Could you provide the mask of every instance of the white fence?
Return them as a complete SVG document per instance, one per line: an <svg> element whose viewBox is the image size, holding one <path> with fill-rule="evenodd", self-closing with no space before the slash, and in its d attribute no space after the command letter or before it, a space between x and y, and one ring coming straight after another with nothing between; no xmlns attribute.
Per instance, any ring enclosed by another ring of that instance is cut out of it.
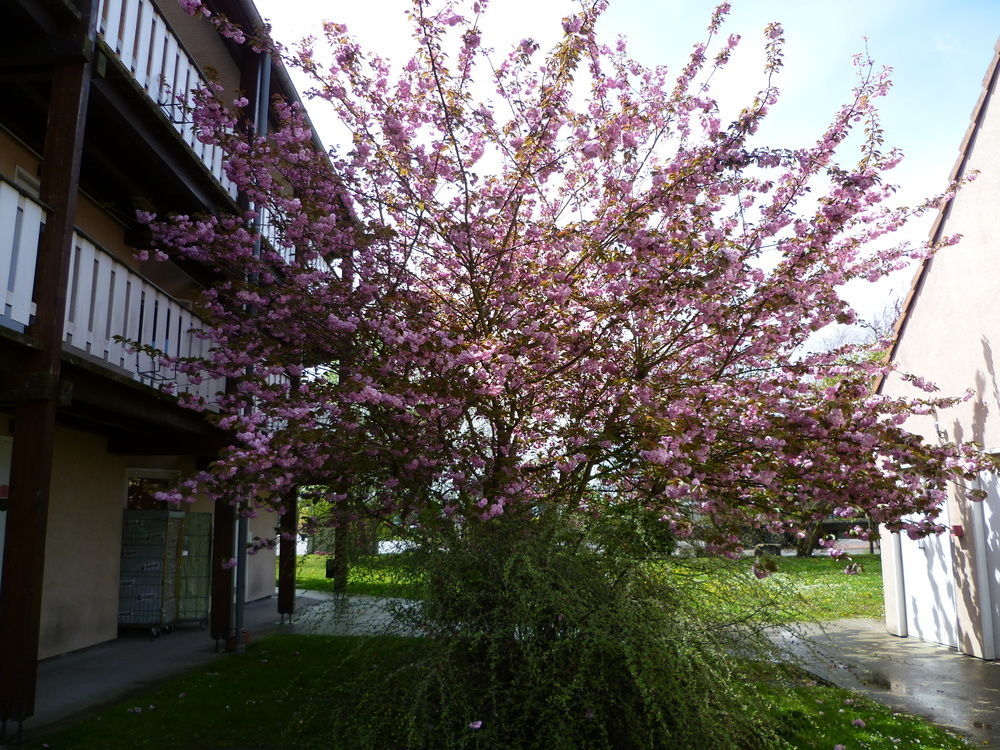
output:
<svg viewBox="0 0 1000 750"><path fill-rule="evenodd" d="M231 196L235 198L237 193L236 187L222 169L223 152L221 148L203 143L197 139L187 108L193 91L204 85L205 81L198 68L183 48L151 0L100 0L98 27L98 34L117 56L154 103L158 105L185 141Z"/></svg>
<svg viewBox="0 0 1000 750"><path fill-rule="evenodd" d="M32 296L39 235L45 220L45 212L38 204L7 183L0 181L0 316L21 326L27 326L34 311Z"/></svg>
<svg viewBox="0 0 1000 750"><path fill-rule="evenodd" d="M224 389L224 378L208 379L193 385L185 374L162 367L158 358L143 351L134 351L116 337L160 350L173 357L201 357L208 351L209 343L195 335L193 330L202 327L202 322L179 302L81 235L75 234L67 297L64 338L67 345L129 373L134 379L154 387L174 386L177 393L187 391L211 401Z"/></svg>

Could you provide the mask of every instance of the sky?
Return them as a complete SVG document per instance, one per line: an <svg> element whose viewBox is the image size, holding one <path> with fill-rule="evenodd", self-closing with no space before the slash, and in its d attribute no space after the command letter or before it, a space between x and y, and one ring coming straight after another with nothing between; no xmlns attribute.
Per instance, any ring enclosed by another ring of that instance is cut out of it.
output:
<svg viewBox="0 0 1000 750"><path fill-rule="evenodd" d="M761 85L763 27L771 21L781 22L786 32L785 64L779 83L783 96L769 118L767 134L777 143L806 146L819 133L851 91L855 74L851 57L866 48L878 64L893 68L894 89L881 108L887 144L900 147L907 157L893 175L905 199L913 201L940 191L948 181L1000 29L1000 0L731 0L732 10L723 32L740 34L743 40L725 76L716 79L713 89L722 106L738 110ZM364 46L394 60L406 61L414 47L404 15L409 0L255 0L262 16L271 21L275 38L287 43L318 32L323 19L345 23ZM621 34L628 39L632 54L646 64L666 64L676 71L685 61L693 43L704 39L706 25L717 0L612 0L598 30L609 41ZM575 3L561 0L492 0L485 22L485 44L503 52L523 37L535 38L545 48L561 31L560 19L571 11ZM904 295L913 273L909 270L873 289L863 285L849 291L849 297L863 316L876 316L891 298ZM338 136L319 105L309 109L324 141L334 145ZM910 228L913 239L925 238L931 222L930 218Z"/></svg>

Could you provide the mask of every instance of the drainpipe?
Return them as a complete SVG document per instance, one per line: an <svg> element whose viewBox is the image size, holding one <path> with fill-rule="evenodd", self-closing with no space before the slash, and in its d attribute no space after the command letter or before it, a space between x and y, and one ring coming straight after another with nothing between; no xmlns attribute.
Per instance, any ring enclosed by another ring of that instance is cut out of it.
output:
<svg viewBox="0 0 1000 750"><path fill-rule="evenodd" d="M245 644L243 638L247 572L247 558L248 520L245 514L240 513L237 524L237 554L235 604L234 609L235 649L236 653L245 653ZM257 137L267 136L268 124L270 90L271 52L264 52L260 57L257 80L256 110L254 120L254 132ZM259 258L261 251L260 233L258 230L254 250L254 256ZM258 207L256 215L256 223L259 230L263 222L263 207Z"/></svg>

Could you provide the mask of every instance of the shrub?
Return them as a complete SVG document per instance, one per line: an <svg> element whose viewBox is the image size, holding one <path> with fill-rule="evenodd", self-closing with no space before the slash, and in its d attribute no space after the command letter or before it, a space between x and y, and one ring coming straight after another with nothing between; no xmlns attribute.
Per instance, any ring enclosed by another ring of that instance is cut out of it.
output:
<svg viewBox="0 0 1000 750"><path fill-rule="evenodd" d="M712 571L712 595L704 586L707 579L672 563L622 554L604 539L601 544L562 518L535 518L471 525L447 544L428 544L420 551L427 573L429 596L422 607L398 610L399 623L426 636L414 658L358 692L364 694L358 713L335 722L338 738L352 737L359 747L442 748L614 748L618 750L679 747L766 748L777 742L773 726L757 707L750 685L759 679L770 649L757 618L736 617L711 603L718 591L719 571ZM748 581L734 566L726 571L735 584Z"/></svg>

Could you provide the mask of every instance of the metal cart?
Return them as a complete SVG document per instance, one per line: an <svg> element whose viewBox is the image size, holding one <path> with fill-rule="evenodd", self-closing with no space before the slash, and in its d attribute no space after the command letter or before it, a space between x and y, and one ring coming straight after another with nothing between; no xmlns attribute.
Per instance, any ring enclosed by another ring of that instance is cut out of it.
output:
<svg viewBox="0 0 1000 750"><path fill-rule="evenodd" d="M212 520L212 513L186 513L184 517L184 530L180 545L180 555L178 559L177 621L197 622L202 628L207 627L209 612L210 595Z"/></svg>
<svg viewBox="0 0 1000 750"><path fill-rule="evenodd" d="M197 622L203 628L207 626L210 596L212 514L165 510L129 510L124 511L122 539L118 626L148 628L153 638L170 631L177 621Z"/></svg>
<svg viewBox="0 0 1000 750"><path fill-rule="evenodd" d="M177 558L185 514L179 511L151 510L126 510L124 514L122 538L118 621L120 627L148 627L153 638L170 630L177 618Z"/></svg>

